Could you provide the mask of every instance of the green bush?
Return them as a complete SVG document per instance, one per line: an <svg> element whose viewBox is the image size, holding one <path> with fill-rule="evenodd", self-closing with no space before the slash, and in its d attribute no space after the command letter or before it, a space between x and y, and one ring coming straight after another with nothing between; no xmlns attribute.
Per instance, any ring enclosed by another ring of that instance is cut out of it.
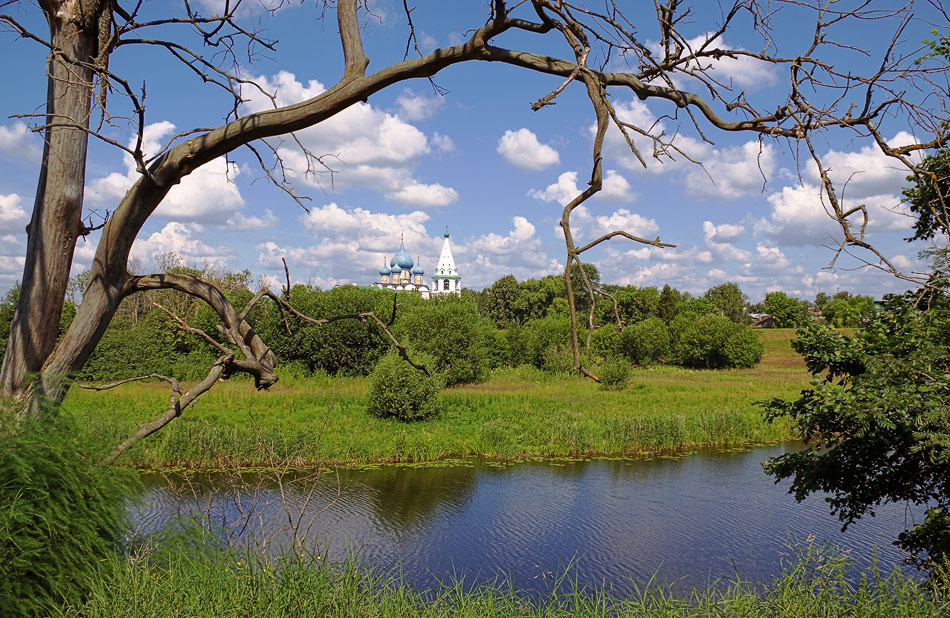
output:
<svg viewBox="0 0 950 618"><path fill-rule="evenodd" d="M629 381L632 369L630 363L627 359L620 356L613 356L606 359L600 369L599 377L601 381L601 388L608 390L620 390L626 387Z"/></svg>
<svg viewBox="0 0 950 618"><path fill-rule="evenodd" d="M525 354L525 362L533 365L538 368L545 368L546 363L545 358L552 354L551 349L570 345L570 335L571 331L570 318L566 316L551 316L546 317L529 322L524 329L523 341Z"/></svg>
<svg viewBox="0 0 950 618"><path fill-rule="evenodd" d="M482 382L487 378L490 364L489 353L491 340L496 329L493 322L478 313L477 306L474 302L452 296L447 298L436 298L416 303L398 315L394 329L395 334L403 339L403 343L430 356L433 360L435 371L441 373L447 385Z"/></svg>
<svg viewBox="0 0 950 618"><path fill-rule="evenodd" d="M758 363L763 353L763 344L756 334L747 327L735 323L720 315L706 315L698 317L681 314L670 324L672 355L677 363L689 367L711 369L720 369L738 367L751 367Z"/></svg>
<svg viewBox="0 0 950 618"><path fill-rule="evenodd" d="M46 616L65 603L77 603L91 583L101 562L107 560L115 550L125 523L127 498L132 492L136 477L133 473L100 466L96 463L102 455L89 448L72 425L61 418L43 423L30 422L13 427L12 411L0 411L0 576L0 607L4 616Z"/></svg>
<svg viewBox="0 0 950 618"><path fill-rule="evenodd" d="M620 335L620 351L628 360L638 365L647 365L665 360L669 356L670 348L670 335L666 324L660 317L652 317L627 327Z"/></svg>
<svg viewBox="0 0 950 618"><path fill-rule="evenodd" d="M622 345L622 335L615 324L608 324L592 331L591 336L591 350L593 354L603 359L607 359L621 353Z"/></svg>
<svg viewBox="0 0 950 618"><path fill-rule="evenodd" d="M413 361L426 366L431 375L415 368L403 359L396 351L392 350L380 359L370 377L368 410L372 415L383 418L394 418L404 421L424 420L436 416L439 411L438 396L443 384L442 377L433 372L434 360L425 354L416 353L412 354Z"/></svg>

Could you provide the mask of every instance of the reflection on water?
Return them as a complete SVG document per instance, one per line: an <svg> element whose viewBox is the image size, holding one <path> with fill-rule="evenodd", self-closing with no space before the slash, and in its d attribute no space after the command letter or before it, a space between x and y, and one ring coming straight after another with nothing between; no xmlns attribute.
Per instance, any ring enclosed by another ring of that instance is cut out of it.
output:
<svg viewBox="0 0 950 618"><path fill-rule="evenodd" d="M790 555L786 540L814 538L849 548L859 567L866 567L876 546L880 565L888 568L902 559L890 541L911 522L912 513L900 504L879 508L875 517L860 521L843 533L820 497L798 503L760 469L764 459L785 452L783 445L736 452L706 449L685 456L608 460L533 462L505 465L473 461L427 466L397 465L311 474L285 475L278 484L271 476L243 474L236 490L233 478L212 474L188 475L186 481L145 474L146 491L134 516L144 532L160 528L180 514L196 509L240 539L266 543L274 551L288 546L295 526L311 546L334 561L354 552L364 562L384 568L397 568L409 584L428 589L453 576L464 575L469 583L509 576L520 590L546 590L554 574L571 564L571 573L581 584L611 587L619 595L656 574L661 581L702 584L739 573L743 578L764 581L780 570L781 559Z"/></svg>

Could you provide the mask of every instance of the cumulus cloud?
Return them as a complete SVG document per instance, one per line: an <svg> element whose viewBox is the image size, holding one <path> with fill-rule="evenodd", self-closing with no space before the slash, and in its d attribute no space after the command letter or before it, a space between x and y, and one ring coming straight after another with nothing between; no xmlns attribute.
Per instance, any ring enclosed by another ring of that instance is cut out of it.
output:
<svg viewBox="0 0 950 618"><path fill-rule="evenodd" d="M224 227L228 229L245 231L250 230L270 229L276 226L278 219L270 209L265 209L262 217L252 216L246 216L240 212L234 213L226 222Z"/></svg>
<svg viewBox="0 0 950 618"><path fill-rule="evenodd" d="M377 190L396 203L425 207L443 207L458 198L455 190L441 185L423 182L414 176L414 164L422 156L431 152L429 140L423 132L397 115L379 110L367 102L358 102L334 116L312 127L297 132L296 136L311 154L318 156L329 154L327 164L334 169L332 190L344 190L351 187L367 187ZM325 91L325 87L315 79L303 84L291 73L282 71L273 76L257 77L256 81L275 96L277 105L293 104L316 96ZM321 169L292 143L277 145L289 177L297 181L329 191L331 187L329 172ZM274 103L268 98L253 89L248 88L241 91L245 98L244 111L254 112L272 108ZM410 92L398 100L399 107L415 115L426 113L432 106ZM439 135L434 141L436 147L443 151L455 148L450 139ZM421 202L410 202L417 195Z"/></svg>
<svg viewBox="0 0 950 618"><path fill-rule="evenodd" d="M0 195L0 228L6 230L24 231L24 228L29 221L29 216L21 204L21 199L19 195L12 193L5 195Z"/></svg>
<svg viewBox="0 0 950 618"><path fill-rule="evenodd" d="M453 141L449 136L434 132L431 138L432 143L435 147L444 152L451 152L456 150L456 146Z"/></svg>
<svg viewBox="0 0 950 618"><path fill-rule="evenodd" d="M535 226L522 216L514 216L512 220L513 227L507 235L492 233L469 239L454 248L458 265L466 286L477 288L485 287L507 274L512 274L520 280L538 277L559 272L563 267L557 260L547 256L541 240L537 235ZM459 257L464 261L465 271Z"/></svg>
<svg viewBox="0 0 950 618"><path fill-rule="evenodd" d="M854 151L830 150L822 155L822 163L828 170L828 174L839 193L839 198L856 200L871 196L888 195L897 195L907 185L906 178L910 171L897 160L884 154L875 143L869 142ZM892 146L912 144L918 141L907 132L900 132L887 142ZM816 164L810 159L805 171L805 178L813 184L820 184L820 178Z"/></svg>
<svg viewBox="0 0 950 618"><path fill-rule="evenodd" d="M775 65L748 56L731 57L723 56L719 58L705 58L684 64L682 68L683 72L704 70L716 81L736 91L743 90L749 92L774 85L778 80L778 70ZM714 49L744 51L741 47L730 46L719 36L714 37L713 33L707 32L687 40L688 47L696 52L705 51ZM701 82L688 75L676 74L673 81L682 85L695 86ZM657 42L652 45L657 58L662 55L662 50Z"/></svg>
<svg viewBox="0 0 950 618"><path fill-rule="evenodd" d="M578 173L574 171L568 171L559 175L558 180L543 189L528 190L528 196L544 201L552 201L564 205L578 196L581 191L577 184ZM631 190L629 182L619 173L615 170L607 170L603 180L602 190L595 195L594 199L617 202L633 202L637 197Z"/></svg>
<svg viewBox="0 0 950 618"><path fill-rule="evenodd" d="M243 207L244 201L234 181L240 172L237 167L228 163L224 157L219 157L197 169L172 188L154 213L156 217L168 220L210 223L220 223L232 217ZM116 203L140 177L131 155L125 155L124 160L126 168L125 174L116 172L94 180L87 185L86 196L91 203ZM165 121L147 125L144 132L143 150L147 155L157 153L175 130L175 124Z"/></svg>
<svg viewBox="0 0 950 618"><path fill-rule="evenodd" d="M443 106L445 101L444 97L438 96L424 96L416 93L409 89L404 89L396 99L396 104L400 112L400 116L412 121L421 120L432 116Z"/></svg>
<svg viewBox="0 0 950 618"><path fill-rule="evenodd" d="M613 231L624 231L636 236L647 239L655 238L660 229L655 220L649 219L625 209L619 209L607 215L593 215L585 205L581 205L574 210L571 218L572 228L577 238L582 240L576 240L579 246ZM555 226L555 234L559 237L563 237L563 232L560 226Z"/></svg>
<svg viewBox="0 0 950 618"><path fill-rule="evenodd" d="M525 127L515 131L507 130L498 142L497 151L507 161L519 169L525 171L537 171L559 163L559 153L549 145L541 144L534 133Z"/></svg>
<svg viewBox="0 0 950 618"><path fill-rule="evenodd" d="M8 126L0 126L0 152L33 161L37 161L41 158L42 152L41 141L37 135L30 131L28 125L21 121L17 121Z"/></svg>
<svg viewBox="0 0 950 618"><path fill-rule="evenodd" d="M201 224L193 223L168 222L161 231L153 233L147 238L137 238L132 247L131 256L149 263L159 255L170 252L177 253L186 264L207 264L222 268L233 267L233 251L226 247L212 247L204 242L199 236L205 231Z"/></svg>
<svg viewBox="0 0 950 618"><path fill-rule="evenodd" d="M767 200L771 208L770 217L761 219L755 225L756 232L767 236L783 244L794 245L822 245L841 235L840 226L829 216L830 208L826 204L822 188L807 182L803 185L783 187L781 191L769 195ZM898 198L888 195L876 195L861 199L858 203L864 205L868 213L867 233L895 231L909 232L913 221L904 205L900 204ZM860 227L863 215L859 212L850 217L856 228ZM842 204L845 209L851 208L856 203L849 201Z"/></svg>
<svg viewBox="0 0 950 618"><path fill-rule="evenodd" d="M605 139L605 155L632 173L656 175L676 172L674 179L685 184L688 194L694 199L732 199L761 192L766 181L777 169L777 156L773 145L753 140L737 145L717 147L679 132L666 126L665 122L655 116L644 102L636 99L627 102L620 101L614 104L618 118L656 136L664 142L672 141L676 149L666 148L657 157L653 156L654 146L652 140L632 132L630 136L645 162L646 167L634 156L619 129L611 127ZM702 163L701 167L688 159Z"/></svg>

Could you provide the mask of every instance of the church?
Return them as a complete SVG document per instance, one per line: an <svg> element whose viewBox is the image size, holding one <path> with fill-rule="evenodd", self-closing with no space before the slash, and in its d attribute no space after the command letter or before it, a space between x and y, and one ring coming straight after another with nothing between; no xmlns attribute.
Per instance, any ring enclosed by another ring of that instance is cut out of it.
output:
<svg viewBox="0 0 950 618"><path fill-rule="evenodd" d="M423 276L424 272L420 263L414 261L405 249L403 236L401 239L398 251L390 261L388 267L385 263L379 272L380 279L372 284L376 288L418 292L425 300L434 295L461 294L461 278L455 265L449 241L449 233L446 229L441 254L432 279L433 284L431 288L426 284Z"/></svg>

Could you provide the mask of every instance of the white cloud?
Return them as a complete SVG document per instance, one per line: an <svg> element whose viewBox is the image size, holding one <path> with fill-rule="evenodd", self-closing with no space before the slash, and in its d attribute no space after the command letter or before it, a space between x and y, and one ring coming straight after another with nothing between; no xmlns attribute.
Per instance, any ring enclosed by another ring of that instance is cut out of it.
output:
<svg viewBox="0 0 950 618"><path fill-rule="evenodd" d="M0 195L0 226L5 231L11 231L22 232L29 221L29 217L27 213L21 205L21 199L19 195L13 193L5 195Z"/></svg>
<svg viewBox="0 0 950 618"><path fill-rule="evenodd" d="M636 236L647 239L655 238L660 229L655 220L649 219L625 209L619 209L608 215L592 215L590 211L585 205L580 205L572 212L571 221L576 243L581 246L588 242L613 231L624 231ZM563 238L563 232L558 224L555 228L555 233L559 238Z"/></svg>
<svg viewBox="0 0 950 618"><path fill-rule="evenodd" d="M30 131L29 127L21 121L17 121L8 126L0 126L0 151L30 161L38 161L42 154L42 143L39 137Z"/></svg>
<svg viewBox="0 0 950 618"><path fill-rule="evenodd" d="M467 240L453 249L465 286L477 289L486 287L501 277L510 273L520 280L539 277L557 272L564 267L555 259L548 257L541 241L536 234L536 227L522 216L512 217L513 229L506 235L491 233Z"/></svg>
<svg viewBox="0 0 950 618"><path fill-rule="evenodd" d="M553 201L563 205L567 204L581 193L581 189L577 185L578 172L574 171L568 171L559 175L557 181L543 189L528 190L527 196L544 201ZM603 179L603 183L601 191L594 195L594 199L617 202L633 202L637 196L631 190L630 184L622 175L615 170L607 170L606 174Z"/></svg>
<svg viewBox="0 0 950 618"><path fill-rule="evenodd" d="M794 245L823 245L841 236L840 226L829 216L830 208L826 204L823 191L818 185L807 184L796 186L786 186L779 192L769 195L767 199L771 207L770 216L757 222L755 226L757 233L766 235L783 244ZM865 231L872 234L876 232L901 231L909 232L913 221L907 214L906 206L900 204L897 196L875 195L859 200L851 200L841 203L845 210L862 204L868 212L868 223ZM862 225L863 215L859 211L848 217L852 224L853 232L857 234Z"/></svg>
<svg viewBox="0 0 950 618"><path fill-rule="evenodd" d="M234 213L226 222L224 226L229 229L246 231L247 230L269 229L275 227L278 222L278 218L273 213L270 209L264 209L263 217L251 216L246 216L239 212Z"/></svg>
<svg viewBox="0 0 950 618"><path fill-rule="evenodd" d="M199 235L204 232L204 228L196 223L168 222L161 231L151 234L147 239L139 238L134 242L131 253L132 257L148 262L154 260L156 256L164 253L173 252L180 256L186 264L207 264L223 268L233 268L233 251L226 247L211 247L200 239Z"/></svg>
<svg viewBox="0 0 950 618"><path fill-rule="evenodd" d="M761 192L767 179L770 178L776 167L775 149L770 145L753 140L742 145L711 150L702 160L703 168L692 164L686 175L686 184L689 195L695 199L704 199L710 197L722 199L732 199Z"/></svg>
<svg viewBox="0 0 950 618"><path fill-rule="evenodd" d="M515 131L507 130L499 140L497 151L507 161L519 169L525 171L537 171L556 164L560 161L558 152L549 145L541 144L534 133L525 127Z"/></svg>
<svg viewBox="0 0 950 618"><path fill-rule="evenodd" d="M454 189L438 184L425 185L421 184L411 184L389 195L391 200L408 206L427 207L441 207L455 202L458 198L458 194Z"/></svg>
<svg viewBox="0 0 950 618"><path fill-rule="evenodd" d="M289 178L328 191L342 191L352 187L370 187L382 193L391 200L404 204L418 194L421 200L412 204L430 207L445 206L456 198L454 189L418 180L412 172L419 157L431 152L429 141L424 133L398 116L380 110L367 102L357 102L330 118L295 134L308 151L318 157L324 157L324 163L334 171L331 184L328 169L309 158L290 140L274 144L283 160ZM274 93L277 105L292 104L317 96L326 90L316 79L302 85L291 72L281 71L276 76L255 78L268 91ZM246 99L245 112L255 112L273 108L274 102L253 89L248 88L241 92ZM400 99L411 113L422 113L427 107L410 94ZM454 147L450 139L439 136L433 138L436 148L448 150Z"/></svg>
<svg viewBox="0 0 950 618"><path fill-rule="evenodd" d="M741 56L734 58L724 56L720 58L706 58L683 65L683 70L688 71L706 70L718 82L736 90L754 91L774 85L778 79L778 69L775 65L751 57ZM688 47L695 51L716 49L743 51L741 47L733 47L725 43L721 36L711 37L712 33L706 32L687 41ZM677 74L674 79L682 84L698 85L698 80L689 76ZM656 54L663 53L657 43L654 47Z"/></svg>
<svg viewBox="0 0 950 618"><path fill-rule="evenodd" d="M431 138L432 143L435 147L444 152L452 152L456 150L456 146L453 141L449 136L434 132Z"/></svg>
<svg viewBox="0 0 950 618"><path fill-rule="evenodd" d="M242 208L244 201L234 181L240 172L236 166L228 164L224 157L219 157L198 168L173 187L155 211L155 216L169 220L211 223L226 221ZM124 158L126 169L125 174L116 172L87 184L86 197L92 203L115 203L122 199L128 190L141 176L136 170L134 160L127 154ZM175 125L166 121L147 125L144 133L143 150L147 156L158 152L175 130Z"/></svg>
<svg viewBox="0 0 950 618"><path fill-rule="evenodd" d="M730 243L741 239L745 232L745 227L741 225L729 224L714 225L711 221L704 221L703 226L704 236L707 242L724 243Z"/></svg>
<svg viewBox="0 0 950 618"><path fill-rule="evenodd" d="M445 101L444 97L438 96L424 96L416 93L409 89L404 89L396 99L396 104L400 112L400 116L412 121L421 120L432 116L443 106Z"/></svg>
<svg viewBox="0 0 950 618"><path fill-rule="evenodd" d="M830 150L822 156L822 163L828 170L828 174L837 190L839 199L859 200L870 196L887 195L896 195L908 184L906 178L910 172L900 161L884 154L875 143L870 142L854 151ZM813 184L820 184L820 179L817 167L813 160L809 160L805 170L805 178ZM891 145L903 145L916 143L916 139L908 133L900 132L887 142Z"/></svg>

